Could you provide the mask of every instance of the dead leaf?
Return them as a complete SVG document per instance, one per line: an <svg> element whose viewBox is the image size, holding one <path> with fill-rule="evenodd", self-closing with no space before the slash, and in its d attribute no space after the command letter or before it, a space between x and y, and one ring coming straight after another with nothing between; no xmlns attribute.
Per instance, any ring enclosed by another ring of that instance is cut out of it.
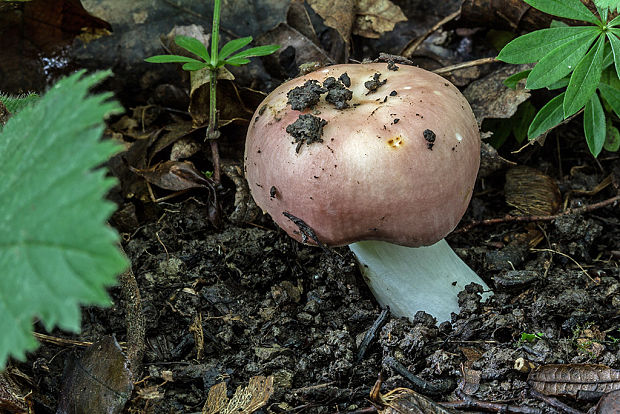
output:
<svg viewBox="0 0 620 414"><path fill-rule="evenodd" d="M471 106L479 125L487 118L499 118L503 119L512 117L516 112L519 105L530 97L530 91L521 87L514 90L507 87L503 84L503 80L516 73L531 68L531 65L507 65L500 68L483 78L472 82L463 92Z"/></svg>
<svg viewBox="0 0 620 414"><path fill-rule="evenodd" d="M255 376L250 379L247 387L238 387L232 398L228 401L226 389L226 383L222 382L212 386L209 392L208 397L202 410L202 414L250 414L264 406L273 393L273 376L266 377L262 376Z"/></svg>
<svg viewBox="0 0 620 414"><path fill-rule="evenodd" d="M480 168L478 174L478 178L484 178L489 176L496 171L507 167L516 165L516 162L509 161L499 155L496 149L489 144L483 141L481 144L481 151Z"/></svg>
<svg viewBox="0 0 620 414"><path fill-rule="evenodd" d="M281 23L258 38L256 43L265 44L277 44L281 45L280 49L273 54L263 58L265 62L265 67L271 71L273 75L282 78L293 77L298 75L300 65L310 62L318 62L318 66L324 66L335 62L328 56L325 51L297 30L286 23Z"/></svg>
<svg viewBox="0 0 620 414"><path fill-rule="evenodd" d="M350 37L352 32L353 24L355 20L356 0L307 0L308 3L312 8L324 21L325 25L336 30L343 40L348 44L350 41Z"/></svg>
<svg viewBox="0 0 620 414"><path fill-rule="evenodd" d="M166 161L146 169L138 169L130 167L132 171L144 178L150 183L164 189L174 191L180 191L195 188L208 188L213 187L212 181L194 167L192 163L188 161Z"/></svg>
<svg viewBox="0 0 620 414"><path fill-rule="evenodd" d="M383 32L392 31L396 23L408 20L400 8L388 0L357 0L356 16L353 28L353 34L359 35L369 38L379 38Z"/></svg>
<svg viewBox="0 0 620 414"><path fill-rule="evenodd" d="M0 1L0 48L2 55L0 62L0 90L6 93L16 94L26 91L43 91L47 82L46 76L53 75L52 71L60 69L52 66L67 66L65 47L69 46L75 38L87 32L96 37L110 33L111 27L109 23L86 12L79 0L34 0L19 3ZM54 64L45 69L44 57L56 59Z"/></svg>
<svg viewBox="0 0 620 414"><path fill-rule="evenodd" d="M26 394L11 377L8 369L4 372L0 372L0 411L4 412L19 413L28 413L28 405L24 397Z"/></svg>
<svg viewBox="0 0 620 414"><path fill-rule="evenodd" d="M381 396L380 408L377 409L380 414L454 414L454 411L443 407L413 390L405 388L397 388Z"/></svg>
<svg viewBox="0 0 620 414"><path fill-rule="evenodd" d="M555 180L545 174L534 168L526 166L517 166L508 170L506 174L506 180L504 188L506 203L518 210L517 214L534 215L551 215L556 213L559 209L561 205L562 199L558 186Z"/></svg>
<svg viewBox="0 0 620 414"><path fill-rule="evenodd" d="M578 392L597 392L606 393L620 389L620 371L616 370L604 365L586 364L547 364L539 367L531 371L528 377L528 383L535 390L545 395L560 396L567 396L576 397Z"/></svg>
<svg viewBox="0 0 620 414"><path fill-rule="evenodd" d="M78 359L74 357L69 359L63 378L63 383L58 405L58 413L68 414L75 413L120 413L131 395L133 388L133 378L128 366L128 361L115 338L111 336L107 336L86 349Z"/></svg>

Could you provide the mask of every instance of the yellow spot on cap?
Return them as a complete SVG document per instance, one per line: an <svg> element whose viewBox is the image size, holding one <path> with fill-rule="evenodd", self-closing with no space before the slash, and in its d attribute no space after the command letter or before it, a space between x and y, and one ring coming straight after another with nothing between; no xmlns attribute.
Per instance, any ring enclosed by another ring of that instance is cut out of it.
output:
<svg viewBox="0 0 620 414"><path fill-rule="evenodd" d="M387 142L388 145L392 148L397 149L403 145L404 145L404 140L401 136L397 136L393 138L390 138Z"/></svg>

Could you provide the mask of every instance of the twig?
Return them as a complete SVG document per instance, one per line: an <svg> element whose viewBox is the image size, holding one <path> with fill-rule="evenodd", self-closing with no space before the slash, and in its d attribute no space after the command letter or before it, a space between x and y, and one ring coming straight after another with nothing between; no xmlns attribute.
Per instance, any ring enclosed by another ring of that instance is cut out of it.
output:
<svg viewBox="0 0 620 414"><path fill-rule="evenodd" d="M619 195L597 203L577 208L568 209L560 213L554 215L536 216L517 216L507 215L501 218L497 218L473 221L455 230L453 233L461 233L466 232L479 225L492 225L504 223L517 222L551 221L563 216L574 214L580 214L592 211L601 208L606 207L620 201L620 195Z"/></svg>
<svg viewBox="0 0 620 414"><path fill-rule="evenodd" d="M585 414L581 411L573 408L563 403L555 398L545 395L534 390L530 388L529 392L531 396L539 400L544 402L550 406L565 413L570 414Z"/></svg>
<svg viewBox="0 0 620 414"><path fill-rule="evenodd" d="M434 32L438 30L442 26L452 20L459 16L461 12L459 8L459 10L449 15L442 19L434 25L421 36L415 39L410 42L405 46L400 54L405 57L410 58L415 51L422 43L426 39Z"/></svg>
<svg viewBox="0 0 620 414"><path fill-rule="evenodd" d="M373 341L377 333L386 323L388 319L390 314L389 307L385 308L387 309L383 309L379 316L375 321L372 326L368 329L363 339L360 344L357 355L356 359L358 362L362 360L370 343Z"/></svg>
<svg viewBox="0 0 620 414"><path fill-rule="evenodd" d="M542 410L537 408L523 407L501 403L487 402L476 399L466 394L461 390L457 390L455 393L460 400L461 401L440 402L439 404L444 407L462 410L471 410L502 413L513 414L542 414Z"/></svg>
<svg viewBox="0 0 620 414"><path fill-rule="evenodd" d="M486 58L483 58L471 61L461 63L432 70L432 72L438 74L442 74L452 72L457 70L464 69L469 67L478 66L486 64L498 62L494 57L490 57Z"/></svg>
<svg viewBox="0 0 620 414"><path fill-rule="evenodd" d="M424 395L441 395L450 392L455 386L454 381L448 379L431 382L425 380L413 374L401 363L392 357L386 357L383 362L383 364L391 368L400 375L407 379L413 385L412 389L417 392Z"/></svg>
<svg viewBox="0 0 620 414"><path fill-rule="evenodd" d="M302 239L302 243L306 243L307 239L309 238L315 242L323 251L329 255L331 255L331 251L318 239L314 230L301 219L297 217L292 214L285 211L286 212L281 213L290 220L297 226L301 233Z"/></svg>
<svg viewBox="0 0 620 414"><path fill-rule="evenodd" d="M127 334L127 357L130 364L130 369L134 378L139 378L145 349L145 327L146 323L141 304L141 297L138 285L131 267L119 276L121 291L124 302L125 317Z"/></svg>

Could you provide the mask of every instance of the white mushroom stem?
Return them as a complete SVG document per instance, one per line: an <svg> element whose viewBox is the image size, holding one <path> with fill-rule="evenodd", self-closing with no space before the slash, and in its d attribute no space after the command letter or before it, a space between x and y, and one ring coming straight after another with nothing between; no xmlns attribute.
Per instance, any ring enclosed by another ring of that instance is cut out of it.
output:
<svg viewBox="0 0 620 414"><path fill-rule="evenodd" d="M414 248L401 246L381 241L363 241L348 245L359 261L362 274L375 297L381 306L389 306L392 314L399 317L413 318L417 311L422 310L434 316L439 322L450 321L452 312L459 313L457 296L467 284L474 282L483 286L485 292L490 290L479 276L460 259L444 239L432 245Z"/></svg>

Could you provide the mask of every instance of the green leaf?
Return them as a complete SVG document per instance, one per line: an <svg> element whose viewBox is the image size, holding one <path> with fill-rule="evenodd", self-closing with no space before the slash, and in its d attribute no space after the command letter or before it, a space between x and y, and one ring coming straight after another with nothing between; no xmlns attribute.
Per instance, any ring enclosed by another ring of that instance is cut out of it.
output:
<svg viewBox="0 0 620 414"><path fill-rule="evenodd" d="M512 131L514 136L518 143L522 143L527 136L528 129L536 113L536 109L532 103L528 100L520 104L514 116L515 120L513 124Z"/></svg>
<svg viewBox="0 0 620 414"><path fill-rule="evenodd" d="M151 63L180 63L195 62L202 63L202 62L194 58L177 55L158 55L146 58L145 61Z"/></svg>
<svg viewBox="0 0 620 414"><path fill-rule="evenodd" d="M604 145L606 133L606 128L605 115L601 103L596 94L594 94L586 105L583 118L584 132L589 149L593 156L597 157L600 153Z"/></svg>
<svg viewBox="0 0 620 414"><path fill-rule="evenodd" d="M611 11L615 11L620 5L618 1L619 0L594 0L594 2L597 7L597 8L610 9Z"/></svg>
<svg viewBox="0 0 620 414"><path fill-rule="evenodd" d="M607 118L606 123L606 133L605 142L603 146L604 149L611 152L617 152L620 148L620 133L616 127L614 127L610 118Z"/></svg>
<svg viewBox="0 0 620 414"><path fill-rule="evenodd" d="M562 102L566 93L562 93L552 99L540 109L532 121L528 130L528 139L532 140L558 125L564 120L563 113Z"/></svg>
<svg viewBox="0 0 620 414"><path fill-rule="evenodd" d="M570 76L566 76L551 84L546 87L549 90L554 90L564 88L568 86L570 80Z"/></svg>
<svg viewBox="0 0 620 414"><path fill-rule="evenodd" d="M2 102L8 111L13 114L17 113L25 107L35 102L39 99L39 95L35 93L31 92L30 93L16 96L5 95L0 92L0 102Z"/></svg>
<svg viewBox="0 0 620 414"><path fill-rule="evenodd" d="M609 7L602 7L597 4L596 6L597 10L598 13L602 22L607 22L609 9L607 8ZM595 4L597 1L599 2L602 0L595 0Z"/></svg>
<svg viewBox="0 0 620 414"><path fill-rule="evenodd" d="M620 29L611 29L607 32L607 36L610 42L614 58L614 61L616 70L616 74L620 77L620 40L618 37L620 34Z"/></svg>
<svg viewBox="0 0 620 414"><path fill-rule="evenodd" d="M502 49L496 59L509 63L516 64L537 62L558 47L574 40L582 40L601 32L598 28L590 26L578 26L574 27L563 27L543 29L529 33L519 37L508 44Z"/></svg>
<svg viewBox="0 0 620 414"><path fill-rule="evenodd" d="M200 57L206 62L210 61L210 56L207 50L205 45L196 38L180 35L175 37L175 43L179 46Z"/></svg>
<svg viewBox="0 0 620 414"><path fill-rule="evenodd" d="M567 118L581 109L590 100L591 96L595 93L601 79L603 58L604 42L605 38L602 34L595 45L578 64L570 79L567 89L563 105L564 109L564 117Z"/></svg>
<svg viewBox="0 0 620 414"><path fill-rule="evenodd" d="M232 56L230 59L245 58L261 56L265 56L273 53L281 47L278 45L266 45L264 46L260 46L247 49Z"/></svg>
<svg viewBox="0 0 620 414"><path fill-rule="evenodd" d="M580 0L523 0L533 7L543 12L554 16L596 23L599 21Z"/></svg>
<svg viewBox="0 0 620 414"><path fill-rule="evenodd" d="M529 89L537 89L545 87L555 82L570 73L584 56L593 42L600 33L598 29L593 30L558 47L541 59L539 63L534 67L528 78L526 86Z"/></svg>
<svg viewBox="0 0 620 414"><path fill-rule="evenodd" d="M250 60L246 58L238 58L234 57L221 62L220 62L219 66L224 66L222 65L228 64L234 66L240 66L246 64L250 62Z"/></svg>
<svg viewBox="0 0 620 414"><path fill-rule="evenodd" d="M233 53L246 46L252 41L252 37L248 36L243 38L235 39L228 42L223 46L219 52L218 57L219 60L224 60Z"/></svg>
<svg viewBox="0 0 620 414"><path fill-rule="evenodd" d="M618 26L619 23L620 25L620 15L618 15L607 24L607 26L612 28Z"/></svg>
<svg viewBox="0 0 620 414"><path fill-rule="evenodd" d="M115 283L115 276L127 267L126 260L117 247L118 235L105 223L115 208L114 204L105 200L105 195L115 183L100 166L120 148L111 140L101 140L104 127L103 118L108 114L120 112L120 105L109 100L111 93L87 95L91 87L109 75L109 71L86 75L81 71L56 83L36 104L28 106L8 120L0 136L0 163L4 171L0 185L0 309L0 368L10 356L23 359L25 351L33 350L38 345L31 333L33 320L39 317L47 330L57 327L76 332L80 326L80 304L110 305L105 287Z"/></svg>
<svg viewBox="0 0 620 414"><path fill-rule="evenodd" d="M492 136L486 141L495 148L499 148L503 145L510 134L512 129L513 119L484 119L483 126L484 130L492 132Z"/></svg>
<svg viewBox="0 0 620 414"><path fill-rule="evenodd" d="M600 91L602 96L606 102L610 105L615 114L620 117L620 90L604 83L600 83L598 86L599 91Z"/></svg>
<svg viewBox="0 0 620 414"><path fill-rule="evenodd" d="M531 70L526 70L514 74L510 76L503 81L504 85L514 90L519 82L521 80L527 78Z"/></svg>
<svg viewBox="0 0 620 414"><path fill-rule="evenodd" d="M199 70L206 67L210 67L210 64L208 63L196 61L197 62L190 62L186 63L182 66L182 70L193 71Z"/></svg>

